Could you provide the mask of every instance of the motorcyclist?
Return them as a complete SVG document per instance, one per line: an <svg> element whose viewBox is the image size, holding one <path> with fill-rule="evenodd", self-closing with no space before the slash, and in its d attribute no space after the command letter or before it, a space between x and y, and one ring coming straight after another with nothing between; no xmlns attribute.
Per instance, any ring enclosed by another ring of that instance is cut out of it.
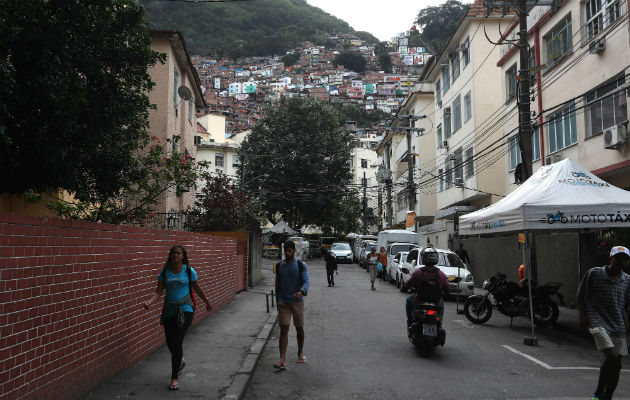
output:
<svg viewBox="0 0 630 400"><path fill-rule="evenodd" d="M415 287L415 292L407 297L405 306L406 310L408 332L412 324L412 313L414 304L420 302L429 301L434 303L438 306L440 320L438 329L441 329L441 322L444 311L444 302L443 298L448 291L448 280L445 274L435 266L439 260L439 256L436 250L431 247L427 247L421 253L421 257L423 266L414 270L409 280L406 284L406 288Z"/></svg>

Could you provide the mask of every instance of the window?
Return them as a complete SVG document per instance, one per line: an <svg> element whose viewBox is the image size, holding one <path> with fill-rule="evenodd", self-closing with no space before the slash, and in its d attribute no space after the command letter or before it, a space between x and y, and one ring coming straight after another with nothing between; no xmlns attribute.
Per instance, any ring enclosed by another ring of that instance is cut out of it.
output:
<svg viewBox="0 0 630 400"><path fill-rule="evenodd" d="M517 64L515 64L507 70L505 74L506 80L506 102L516 97L516 92L517 88L516 87L517 83L516 79L517 73Z"/></svg>
<svg viewBox="0 0 630 400"><path fill-rule="evenodd" d="M440 123L437 128L437 147L440 148L441 148L443 144L442 131L442 126Z"/></svg>
<svg viewBox="0 0 630 400"><path fill-rule="evenodd" d="M553 28L549 35L545 37L546 48L547 52L548 67L550 67L558 61L563 56L571 52L572 52L572 33L571 18L570 15Z"/></svg>
<svg viewBox="0 0 630 400"><path fill-rule="evenodd" d="M415 260L417 261L419 250L413 250L408 253L406 260L407 263L411 263Z"/></svg>
<svg viewBox="0 0 630 400"><path fill-rule="evenodd" d="M438 191L440 191L440 192L444 190L444 180L443 169L439 169L438 172L439 181L438 182Z"/></svg>
<svg viewBox="0 0 630 400"><path fill-rule="evenodd" d="M474 166L473 153L473 149L472 147L468 149L467 149L465 153L465 178L473 177L474 173Z"/></svg>
<svg viewBox="0 0 630 400"><path fill-rule="evenodd" d="M224 167L224 156L225 155L216 153L215 156L215 166L218 167Z"/></svg>
<svg viewBox="0 0 630 400"><path fill-rule="evenodd" d="M452 72L452 78L453 82L456 80L460 73L460 62L459 53L460 52L456 51L450 55L450 64Z"/></svg>
<svg viewBox="0 0 630 400"><path fill-rule="evenodd" d="M361 159L361 168L368 168L368 160L366 159Z"/></svg>
<svg viewBox="0 0 630 400"><path fill-rule="evenodd" d="M188 120L191 124L192 123L193 111L193 100L191 99L192 100L188 100Z"/></svg>
<svg viewBox="0 0 630 400"><path fill-rule="evenodd" d="M179 138L178 136L174 136L172 139L172 152L178 152L179 148Z"/></svg>
<svg viewBox="0 0 630 400"><path fill-rule="evenodd" d="M232 165L234 168L239 166L240 164L240 160L238 155L233 155L232 158Z"/></svg>
<svg viewBox="0 0 630 400"><path fill-rule="evenodd" d="M407 209L407 202L408 198L406 190L403 190L397 194L397 204L398 210L403 210Z"/></svg>
<svg viewBox="0 0 630 400"><path fill-rule="evenodd" d="M446 108L445 107L443 116L444 120L444 131L445 139L449 139L451 136L451 115L450 108Z"/></svg>
<svg viewBox="0 0 630 400"><path fill-rule="evenodd" d="M462 50L463 68L465 68L470 62L469 38L467 37L465 41L462 45Z"/></svg>
<svg viewBox="0 0 630 400"><path fill-rule="evenodd" d="M508 147L509 159L509 169L510 171L514 170L521 161L520 153L520 149L518 143L518 138L515 136L509 139Z"/></svg>
<svg viewBox="0 0 630 400"><path fill-rule="evenodd" d="M444 96L450 87L450 84L449 67L445 65L442 69L442 73L443 91Z"/></svg>
<svg viewBox="0 0 630 400"><path fill-rule="evenodd" d="M607 27L614 21L619 18L621 14L620 9L620 4L619 0L589 0L586 4L586 10L585 15L586 19L585 28L585 33L586 41L594 37L600 32Z"/></svg>
<svg viewBox="0 0 630 400"><path fill-rule="evenodd" d="M459 94L455 100L454 99L453 106L453 132L455 132L460 129L462 125L461 116L461 98Z"/></svg>
<svg viewBox="0 0 630 400"><path fill-rule="evenodd" d="M464 97L464 122L466 122L472 118L472 109L471 96L471 92L469 91Z"/></svg>
<svg viewBox="0 0 630 400"><path fill-rule="evenodd" d="M577 142L575 106L573 104L553 114L548 118L549 150L549 154L553 153L569 146Z"/></svg>
<svg viewBox="0 0 630 400"><path fill-rule="evenodd" d="M435 93L436 103L440 103L441 101L441 94L440 81L439 79L436 83L435 88Z"/></svg>
<svg viewBox="0 0 630 400"><path fill-rule="evenodd" d="M540 132L538 127L537 126L534 130L533 128L532 138L531 143L532 141L532 161L534 161L539 160L541 156L540 151Z"/></svg>
<svg viewBox="0 0 630 400"><path fill-rule="evenodd" d="M449 157L445 163L445 185L447 189L451 187L453 179L452 178L452 161Z"/></svg>
<svg viewBox="0 0 630 400"><path fill-rule="evenodd" d="M610 94L625 84L623 76L611 81L598 88L586 94L586 100L587 104L586 113L586 120L587 124L586 131L586 137L590 137L597 134L614 125L618 125L628 119L627 110L627 98L623 90Z"/></svg>
<svg viewBox="0 0 630 400"><path fill-rule="evenodd" d="M174 71L174 87L173 98L175 106L176 109L177 107L178 94L179 78L179 74L177 70L175 68Z"/></svg>
<svg viewBox="0 0 630 400"><path fill-rule="evenodd" d="M455 181L459 180L463 180L463 151L461 147L460 146L453 154L453 165L454 175Z"/></svg>

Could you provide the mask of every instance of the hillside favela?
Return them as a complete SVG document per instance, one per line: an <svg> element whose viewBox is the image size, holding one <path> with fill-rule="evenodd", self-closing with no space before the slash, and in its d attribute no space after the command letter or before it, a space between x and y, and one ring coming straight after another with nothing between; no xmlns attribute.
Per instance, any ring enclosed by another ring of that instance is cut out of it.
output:
<svg viewBox="0 0 630 400"><path fill-rule="evenodd" d="M628 109L630 94L630 0L394 0L387 3L350 0L101 0L82 2L0 0L0 217L0 398L9 400L204 399L236 400L303 399L630 400L630 141Z"/></svg>

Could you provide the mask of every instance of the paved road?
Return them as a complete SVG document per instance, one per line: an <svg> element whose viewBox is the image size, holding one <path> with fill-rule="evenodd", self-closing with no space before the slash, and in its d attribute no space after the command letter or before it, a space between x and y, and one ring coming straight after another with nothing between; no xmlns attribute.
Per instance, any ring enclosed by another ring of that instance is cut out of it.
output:
<svg viewBox="0 0 630 400"><path fill-rule="evenodd" d="M315 260L309 263L312 281L306 305L306 364L295 364L297 347L293 327L289 335L288 371L275 371L271 366L278 356L278 340L279 328L275 327L257 368L246 396L249 400L266 399L549 399L589 398L597 379L600 356L587 339L548 328L537 332L539 347L523 346L523 337L529 334L528 320L516 318L511 328L509 319L495 314L487 324L479 326L468 323L464 316L456 314L454 301L447 303L444 326L447 331L446 347L437 349L430 358L421 358L406 338L404 314L404 296L392 284L378 284L375 292L370 291L368 274L356 265L340 265L336 286L327 288L323 261ZM622 376L616 398L630 398L630 374L627 370Z"/></svg>

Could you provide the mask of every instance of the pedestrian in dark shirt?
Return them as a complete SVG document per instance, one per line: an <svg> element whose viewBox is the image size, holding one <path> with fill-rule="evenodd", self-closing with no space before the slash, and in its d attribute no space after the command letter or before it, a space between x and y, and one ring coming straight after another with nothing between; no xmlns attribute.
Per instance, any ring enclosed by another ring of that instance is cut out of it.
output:
<svg viewBox="0 0 630 400"><path fill-rule="evenodd" d="M338 267L335 256L334 255L330 250L327 250L325 256L328 287L334 286L334 274Z"/></svg>
<svg viewBox="0 0 630 400"><path fill-rule="evenodd" d="M582 280L579 286L577 299L580 322L583 328L588 328L594 339L598 351L604 352L604 361L600 368L600 374L596 390L591 400L611 400L618 384L622 357L628 355L628 350L626 342L626 330L624 315L630 304L630 277L622 270L629 265L630 251L624 246L614 246L610 252L610 264L606 266L591 268Z"/></svg>
<svg viewBox="0 0 630 400"><path fill-rule="evenodd" d="M462 262L469 266L470 263L470 259L469 257L466 249L464 249L464 244L465 243L461 242L460 243L459 249L454 252L458 255Z"/></svg>
<svg viewBox="0 0 630 400"><path fill-rule="evenodd" d="M280 359L272 365L275 369L286 370L286 352L288 344L288 335L291 319L292 319L296 329L298 346L297 363L304 363L306 359L303 353L304 337L304 302L303 298L306 294L310 284L310 279L306 263L295 259L295 243L291 240L287 240L284 244L284 251L285 259L277 265L276 280L275 284L277 301L278 319L281 331L279 341Z"/></svg>

